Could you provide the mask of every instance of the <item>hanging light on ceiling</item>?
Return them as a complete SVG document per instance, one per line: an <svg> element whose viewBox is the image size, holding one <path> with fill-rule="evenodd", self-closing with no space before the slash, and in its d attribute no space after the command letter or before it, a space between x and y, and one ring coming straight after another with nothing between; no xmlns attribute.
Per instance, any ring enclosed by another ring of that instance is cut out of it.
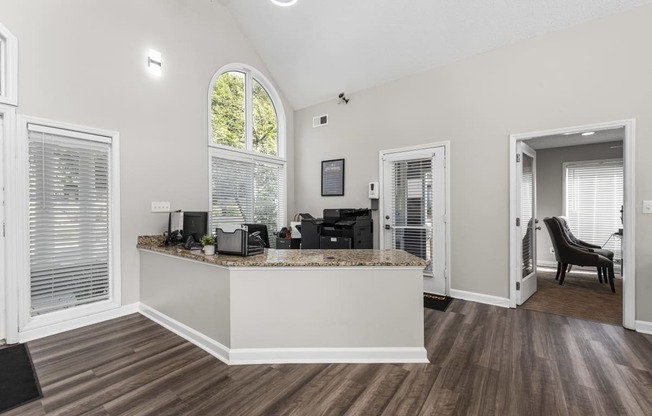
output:
<svg viewBox="0 0 652 416"><path fill-rule="evenodd" d="M273 3L279 6L285 7L294 5L299 0L269 0Z"/></svg>

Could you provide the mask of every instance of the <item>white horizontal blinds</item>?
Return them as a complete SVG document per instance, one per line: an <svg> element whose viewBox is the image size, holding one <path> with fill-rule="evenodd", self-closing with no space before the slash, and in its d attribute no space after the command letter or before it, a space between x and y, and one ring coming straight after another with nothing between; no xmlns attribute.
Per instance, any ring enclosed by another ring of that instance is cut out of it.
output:
<svg viewBox="0 0 652 416"><path fill-rule="evenodd" d="M623 162L619 161L613 161L566 164L566 214L571 230L576 237L586 242L601 245L610 240L604 248L614 251L616 258L620 258L621 242L619 238L608 238L622 227L621 216L621 209L623 202Z"/></svg>
<svg viewBox="0 0 652 416"><path fill-rule="evenodd" d="M527 154L523 152L522 157L521 195L521 234L522 242L522 276L527 276L534 271L534 243L533 226L534 190L533 159Z"/></svg>
<svg viewBox="0 0 652 416"><path fill-rule="evenodd" d="M99 141L87 140L93 136L33 125L28 125L29 168L29 219L31 315L33 316L109 299L110 293L110 182L111 146L106 137L98 137Z"/></svg>
<svg viewBox="0 0 652 416"><path fill-rule="evenodd" d="M211 229L221 223L239 224L246 223L261 223L267 225L270 237L280 229L285 220L285 167L283 163L273 163L251 158L231 158L227 156L215 155L211 157ZM274 246L275 240L270 238L270 245Z"/></svg>
<svg viewBox="0 0 652 416"><path fill-rule="evenodd" d="M391 183L393 196L391 208L392 218L392 235L394 248L404 250L426 260L431 261L432 217L432 181L433 171L431 158L393 162ZM431 270L431 263L426 270Z"/></svg>
<svg viewBox="0 0 652 416"><path fill-rule="evenodd" d="M254 213L253 222L267 224L269 236L277 233L285 222L286 215L283 200L285 193L285 182L284 167L280 165L255 162L254 173L254 192L253 211ZM270 246L275 247L275 239L270 237Z"/></svg>

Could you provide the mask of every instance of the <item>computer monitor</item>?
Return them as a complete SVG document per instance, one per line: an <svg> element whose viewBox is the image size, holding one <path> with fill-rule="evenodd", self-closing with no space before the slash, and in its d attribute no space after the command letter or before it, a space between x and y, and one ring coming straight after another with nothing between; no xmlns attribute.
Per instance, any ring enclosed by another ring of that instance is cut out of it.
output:
<svg viewBox="0 0 652 416"><path fill-rule="evenodd" d="M265 249L270 247L267 225L265 224L244 224L242 225L247 226L248 234L251 234L250 235L255 232L259 232L259 236L263 241L265 245Z"/></svg>
<svg viewBox="0 0 652 416"><path fill-rule="evenodd" d="M182 233L184 240L190 235L192 235L195 241L199 242L203 236L207 234L208 230L208 212L193 212L183 211L183 231Z"/></svg>

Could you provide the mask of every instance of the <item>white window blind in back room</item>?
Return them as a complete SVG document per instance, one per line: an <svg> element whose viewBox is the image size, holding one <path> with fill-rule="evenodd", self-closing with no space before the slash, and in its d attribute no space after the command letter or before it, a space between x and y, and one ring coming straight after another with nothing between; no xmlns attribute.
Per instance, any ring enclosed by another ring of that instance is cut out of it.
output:
<svg viewBox="0 0 652 416"><path fill-rule="evenodd" d="M252 157L237 156L211 149L210 179L211 183L211 231L219 224L230 224L259 223L267 225L270 238L270 245L274 247L275 240L273 236L285 222L286 215L285 208L285 163L269 161Z"/></svg>
<svg viewBox="0 0 652 416"><path fill-rule="evenodd" d="M110 299L111 253L110 249L111 145L109 138L28 124L29 171L29 239L31 315L34 316Z"/></svg>
<svg viewBox="0 0 652 416"><path fill-rule="evenodd" d="M609 240L605 248L614 252L615 258L620 259L621 243L620 238L610 237L622 227L621 216L621 209L623 202L623 166L622 159L596 162L575 162L565 164L566 184L566 197L565 201L566 213L571 230L576 237L584 241L602 246Z"/></svg>

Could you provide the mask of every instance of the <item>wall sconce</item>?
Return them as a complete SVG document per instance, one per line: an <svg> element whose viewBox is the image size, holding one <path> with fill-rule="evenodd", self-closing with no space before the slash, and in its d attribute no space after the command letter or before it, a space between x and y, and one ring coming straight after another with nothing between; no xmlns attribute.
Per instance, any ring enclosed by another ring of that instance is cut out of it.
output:
<svg viewBox="0 0 652 416"><path fill-rule="evenodd" d="M149 51L147 64L150 73L157 76L160 76L162 72L162 62L161 53L155 50L151 49Z"/></svg>

